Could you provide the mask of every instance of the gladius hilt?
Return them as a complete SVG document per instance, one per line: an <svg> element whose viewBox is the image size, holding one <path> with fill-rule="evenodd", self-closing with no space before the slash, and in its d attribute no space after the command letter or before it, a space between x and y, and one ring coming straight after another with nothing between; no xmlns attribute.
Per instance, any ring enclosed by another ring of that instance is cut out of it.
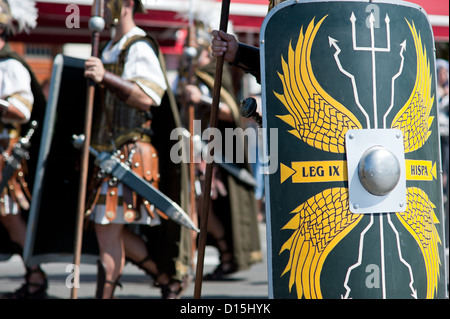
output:
<svg viewBox="0 0 450 319"><path fill-rule="evenodd" d="M261 115L257 112L257 104L256 99L252 97L249 97L241 101L241 105L240 112L243 117L248 118L252 118L255 120L259 127L262 127L262 119Z"/></svg>

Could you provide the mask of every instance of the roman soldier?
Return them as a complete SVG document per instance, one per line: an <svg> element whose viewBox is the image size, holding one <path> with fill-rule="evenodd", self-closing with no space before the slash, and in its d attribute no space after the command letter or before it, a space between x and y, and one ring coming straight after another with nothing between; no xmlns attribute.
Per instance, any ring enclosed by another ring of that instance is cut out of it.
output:
<svg viewBox="0 0 450 319"><path fill-rule="evenodd" d="M247 269L255 263L260 262L262 257L259 242L259 234L257 218L256 203L253 187L230 173L222 166L216 165L213 171L212 190L211 195L212 203L207 225L208 237L208 242L218 249L220 257L220 263L213 272L205 276L204 280L223 280L230 274ZM194 104L196 111L195 119L201 121L201 129L202 133L209 125L209 118L211 108L215 65L210 55L211 51L210 47L211 39L209 25L204 21L198 20L195 24L196 53L195 58L190 61L193 65L193 75L191 81L182 81L187 75L186 65L181 65L177 91L179 99L188 103L179 103L179 105L185 105ZM218 127L224 139L226 130L242 128L239 112L234 93L231 74L228 69L224 69L218 117ZM203 185L206 162L202 160L196 160L196 185ZM243 163L229 163L239 169L250 170L247 157ZM201 207L202 198L201 187L196 187L197 207ZM186 115L189 113L183 108L180 113ZM185 115L182 120L187 123L188 119ZM238 144L242 147L243 143L235 143L234 150ZM225 140L220 144L225 146Z"/></svg>
<svg viewBox="0 0 450 319"><path fill-rule="evenodd" d="M213 37L211 44L212 56L216 58L223 55L226 62L233 66L240 68L247 73L252 74L260 84L261 78L259 48L255 47L239 42L235 36L219 30L213 30L211 33ZM268 11L270 11L277 5L285 1L286 0L269 0Z"/></svg>
<svg viewBox="0 0 450 319"><path fill-rule="evenodd" d="M182 194L182 185L183 167L174 165L168 158L171 143L169 139L170 129L179 126L178 112L175 105L170 103L170 88L167 84L163 57L155 40L135 24L134 13L145 12L141 0L105 0L105 24L113 30L111 40L102 48L100 58L92 57L85 62L85 76L98 84L97 104L94 109L94 119L92 130L91 146L98 151L114 151L124 161L131 165L133 171L161 190L175 201L181 203L187 196ZM94 222L100 251L99 269L96 294L98 298L111 298L123 269L126 258L134 262L154 278L155 282L161 289L164 298L178 298L185 287L190 253L183 250L190 247L182 245L184 236L189 240L188 232L169 220L165 220L166 216L126 186L109 177L95 174L90 183L91 194L88 209L89 219ZM132 224L142 225L140 235L127 228ZM147 241L143 241L144 234Z"/></svg>
<svg viewBox="0 0 450 319"><path fill-rule="evenodd" d="M26 234L26 221L22 213L30 208L31 193L28 186L31 182L28 175L27 162L25 158L13 153L18 149L20 139L28 122L35 117L36 113L42 113L46 102L40 86L31 69L28 65L16 52L12 51L8 43L9 37L36 26L37 12L34 1L0 0L0 140L0 170L1 174L0 179L1 190L0 201L0 253L16 253L22 256ZM2 297L6 299L34 299L46 297L47 281L46 275L39 265L26 266L25 282L19 289L12 293L6 293ZM29 165L31 176L33 171L33 165ZM13 164L17 160L17 166Z"/></svg>

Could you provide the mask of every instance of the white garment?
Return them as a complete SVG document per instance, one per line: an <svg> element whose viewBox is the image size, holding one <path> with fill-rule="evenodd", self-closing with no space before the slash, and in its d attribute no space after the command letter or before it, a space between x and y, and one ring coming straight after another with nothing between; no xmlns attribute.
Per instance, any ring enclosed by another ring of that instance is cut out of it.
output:
<svg viewBox="0 0 450 319"><path fill-rule="evenodd" d="M138 41L131 46L127 55L122 75L122 78L129 80L144 79L157 85L164 91L167 89L163 72L160 65L158 58L150 45L145 41ZM112 46L112 41L109 41L102 53L102 62L106 64L116 63L120 53L128 39L136 35L140 35L145 36L147 33L138 27L134 27L116 43ZM149 87L140 82L136 82L151 99L158 105L160 105L162 97Z"/></svg>
<svg viewBox="0 0 450 319"><path fill-rule="evenodd" d="M31 113L31 107L34 101L34 98L31 89L31 78L27 69L19 61L10 58L0 60L0 98L9 102L17 108L25 117L24 123L29 121ZM27 101L28 106L14 96L18 96L26 101ZM11 123L11 121L6 119L2 119L2 123Z"/></svg>

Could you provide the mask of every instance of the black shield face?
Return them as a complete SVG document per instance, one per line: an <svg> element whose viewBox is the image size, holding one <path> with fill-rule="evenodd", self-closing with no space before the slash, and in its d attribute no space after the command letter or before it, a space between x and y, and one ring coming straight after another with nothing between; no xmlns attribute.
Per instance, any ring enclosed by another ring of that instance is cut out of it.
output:
<svg viewBox="0 0 450 319"><path fill-rule="evenodd" d="M278 130L278 139L268 139L267 150L278 149L278 170L266 176L267 207L271 228L269 262L271 296L278 298L446 298L446 289L442 197L440 170L439 136L437 119L434 39L427 17L417 6L401 1L374 3L347 1L287 1L275 7L266 18L261 31L261 48L264 127Z"/></svg>
<svg viewBox="0 0 450 319"><path fill-rule="evenodd" d="M48 103L45 116L33 192L33 198L30 211L24 255L27 264L32 264L44 262L71 262L73 258L75 231L80 173L80 153L72 144L72 135L82 133L84 129L86 94L86 79L84 75L84 60L59 55L55 58ZM83 248L82 252L85 256L97 254L97 245L94 232L90 230L86 230L83 236Z"/></svg>

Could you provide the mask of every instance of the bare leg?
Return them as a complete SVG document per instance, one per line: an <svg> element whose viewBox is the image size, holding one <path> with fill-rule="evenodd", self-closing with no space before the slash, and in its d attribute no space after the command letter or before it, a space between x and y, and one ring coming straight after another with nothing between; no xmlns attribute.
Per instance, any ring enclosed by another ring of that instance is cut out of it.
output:
<svg viewBox="0 0 450 319"><path fill-rule="evenodd" d="M148 255L147 249L143 240L137 235L133 233L128 229L124 228L123 233L125 252L126 256L132 260L136 262L144 261L138 265L143 268L146 272L152 275L157 283L164 285L168 284L170 280L169 276L164 273L160 273L155 262L150 259L145 259Z"/></svg>
<svg viewBox="0 0 450 319"><path fill-rule="evenodd" d="M26 224L24 220L20 214L8 214L8 215L0 217L0 221L4 226L7 231L11 241L19 246L22 251L25 243L26 231ZM28 285L27 290L29 294L32 294L46 286L46 276L44 272L40 269L39 265L34 265L29 267L26 276L26 281L31 285Z"/></svg>
<svg viewBox="0 0 450 319"><path fill-rule="evenodd" d="M124 245L123 240L123 233L122 231L124 227L122 224L112 224L104 225L96 224L95 228L100 250L100 260L105 267L106 273L106 281L103 293L103 298L108 299L112 297L112 294L115 287L112 283L115 282L122 273L125 261Z"/></svg>
<svg viewBox="0 0 450 319"><path fill-rule="evenodd" d="M161 289L162 297L165 299L175 299L180 298L183 291L187 284L183 287L183 283L170 277L167 273L158 269L157 265L153 260L149 258L147 248L144 241L137 235L125 228L124 227L123 233L124 243L126 256L132 260L142 269L148 274L152 276L156 283Z"/></svg>
<svg viewBox="0 0 450 319"><path fill-rule="evenodd" d="M26 225L23 219L20 214L14 215L9 213L8 215L0 217L0 220L6 229L12 242L16 243L23 248L25 243L26 229Z"/></svg>
<svg viewBox="0 0 450 319"><path fill-rule="evenodd" d="M220 257L222 262L231 262L233 258L233 255L231 251L228 246L228 244L225 238L226 232L225 234L225 229L221 222L218 218L214 212L212 208L212 202L210 208L210 212L208 216L207 232L215 239L218 248L220 252ZM202 197L200 196L198 201L198 205L201 205Z"/></svg>
<svg viewBox="0 0 450 319"><path fill-rule="evenodd" d="M208 220L207 230L212 236L216 241L217 246L220 252L220 258L222 262L227 263L232 261L233 255L229 248L229 246L225 238L226 232L225 234L225 229L222 224L213 211L211 211Z"/></svg>

